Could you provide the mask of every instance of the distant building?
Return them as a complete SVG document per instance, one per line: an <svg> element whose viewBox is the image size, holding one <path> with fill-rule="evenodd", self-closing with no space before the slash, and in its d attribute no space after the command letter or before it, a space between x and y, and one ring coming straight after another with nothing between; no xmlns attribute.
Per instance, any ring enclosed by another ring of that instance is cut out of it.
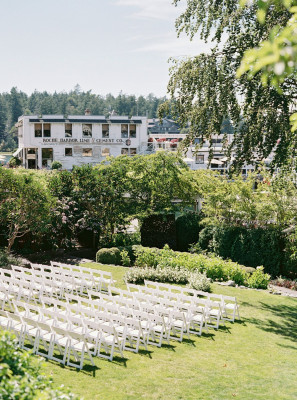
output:
<svg viewBox="0 0 297 400"><path fill-rule="evenodd" d="M167 133L174 134L179 134L180 132L180 128L178 124L174 121L168 118L164 118L161 123L159 119L149 119L148 122L148 132L152 134L163 134Z"/></svg>
<svg viewBox="0 0 297 400"><path fill-rule="evenodd" d="M71 169L74 165L91 164L96 164L104 160L109 156L117 156L123 154L132 155L142 153L147 147L147 117L136 117L118 116L112 113L108 119L103 116L91 116L87 109L85 115L78 116L70 115L66 118L62 115L22 116L17 120L19 149L13 154L21 159L23 167L27 168L36 169L49 168L54 160L60 161L64 169Z"/></svg>

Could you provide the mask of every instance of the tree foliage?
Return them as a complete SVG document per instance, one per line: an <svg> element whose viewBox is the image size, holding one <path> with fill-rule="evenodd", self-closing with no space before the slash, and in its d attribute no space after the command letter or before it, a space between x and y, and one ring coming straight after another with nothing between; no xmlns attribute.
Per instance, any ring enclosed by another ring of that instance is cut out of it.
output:
<svg viewBox="0 0 297 400"><path fill-rule="evenodd" d="M246 162L250 163L267 158L271 151L275 150L273 166L283 165L291 154L295 154L296 137L290 133L290 109L296 98L296 82L293 76L288 77L280 84L282 92L271 86L262 86L261 76L256 74L251 79L236 75L243 56L248 49L255 47L268 38L272 29L276 26L285 27L290 17L288 10L281 3L276 7L271 3L267 6L265 23L261 24L257 18L257 3L249 1L245 7L241 7L239 0L224 0L216 1L188 0L186 9L176 21L177 34L186 33L192 40L198 33L201 39L213 43L211 51L191 58L172 60L168 90L172 101L160 105L160 115L167 113L170 108L182 126L190 122L189 144L193 138L199 136L205 139L210 139L212 135L221 133L224 119L229 116L234 132L234 140L230 143L224 142L227 153L235 152L236 158L235 166L240 167ZM181 0L175 0L177 5Z"/></svg>

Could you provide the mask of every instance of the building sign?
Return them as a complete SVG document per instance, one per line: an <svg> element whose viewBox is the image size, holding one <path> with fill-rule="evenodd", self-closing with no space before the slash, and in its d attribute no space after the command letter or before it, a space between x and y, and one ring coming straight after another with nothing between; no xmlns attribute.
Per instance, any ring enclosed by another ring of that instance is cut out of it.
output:
<svg viewBox="0 0 297 400"><path fill-rule="evenodd" d="M84 138L80 139L72 138L43 138L42 144L47 144L51 145L56 144L73 144L77 145L82 144L80 145L91 144L99 144L118 145L122 145L124 144L129 145L132 143L131 142L128 138L128 140L124 141L123 139L119 139L99 138L100 139L92 138ZM130 142L129 144L127 143L128 141L129 140Z"/></svg>
<svg viewBox="0 0 297 400"><path fill-rule="evenodd" d="M128 138L125 142L126 145L129 146L131 145L131 140L129 139Z"/></svg>

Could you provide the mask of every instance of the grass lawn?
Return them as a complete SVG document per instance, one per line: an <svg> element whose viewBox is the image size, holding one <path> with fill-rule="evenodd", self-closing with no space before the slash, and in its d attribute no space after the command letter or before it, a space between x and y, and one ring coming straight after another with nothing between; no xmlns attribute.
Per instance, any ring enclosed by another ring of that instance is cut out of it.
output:
<svg viewBox="0 0 297 400"><path fill-rule="evenodd" d="M242 399L297 399L297 299L271 295L262 291L228 288L213 284L213 292L236 296L240 304L241 321L234 323L227 323L225 328L221 328L217 331L212 330L200 337L191 336L192 341L184 340L182 343L171 341L169 346L155 347L150 345L148 352L142 351L138 354L125 351L126 360L115 358L113 362L96 358L96 368L86 364L83 370L79 372L75 369L62 366L54 362L46 361L44 365L45 372L52 375L56 384L64 385L87 400L139 399L170 400L180 399L187 400L209 399L216 400L237 398ZM93 263L85 266L111 271L119 287L124 287L122 280L125 271L125 267L104 266Z"/></svg>

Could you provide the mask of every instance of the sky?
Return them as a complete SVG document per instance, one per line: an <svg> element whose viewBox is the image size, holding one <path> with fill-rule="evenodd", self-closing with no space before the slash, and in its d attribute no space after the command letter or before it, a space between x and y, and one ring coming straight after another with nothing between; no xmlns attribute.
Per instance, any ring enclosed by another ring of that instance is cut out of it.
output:
<svg viewBox="0 0 297 400"><path fill-rule="evenodd" d="M173 57L192 56L207 50L208 46L197 37L192 42L184 35L178 39L175 30L175 20L184 7L176 8L171 4L172 0L11 0L0 0L1 7L0 20L0 92L10 91L13 86L29 94L35 90L53 92L70 91L78 83L84 91L91 90L92 93L105 95L109 93L116 95L122 92L126 94L145 95L152 93L158 96L166 95L169 76L168 58Z"/></svg>

